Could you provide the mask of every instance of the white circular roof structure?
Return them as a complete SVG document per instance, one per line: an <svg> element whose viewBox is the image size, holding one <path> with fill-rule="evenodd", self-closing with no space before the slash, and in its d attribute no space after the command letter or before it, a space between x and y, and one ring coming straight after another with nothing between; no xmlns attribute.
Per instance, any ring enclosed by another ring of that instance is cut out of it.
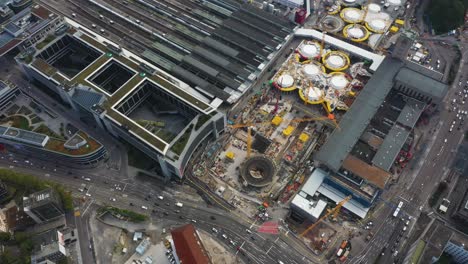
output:
<svg viewBox="0 0 468 264"><path fill-rule="evenodd" d="M354 22L358 22L362 20L363 14L359 9L353 8L347 8L343 10L343 18L349 21Z"/></svg>
<svg viewBox="0 0 468 264"><path fill-rule="evenodd" d="M368 8L368 12L375 13L377 13L381 11L381 7L377 4L373 3L370 4L366 7Z"/></svg>
<svg viewBox="0 0 468 264"><path fill-rule="evenodd" d="M368 24L371 30L378 31L378 32L383 31L385 30L386 24L385 20L381 19L372 19Z"/></svg>
<svg viewBox="0 0 468 264"><path fill-rule="evenodd" d="M329 67L336 68L340 68L344 66L345 66L346 62L345 59L340 56L336 55L331 55L327 58L326 63L331 66Z"/></svg>
<svg viewBox="0 0 468 264"><path fill-rule="evenodd" d="M330 87L332 87L334 89L339 90L343 89L347 86L349 82L344 75L335 75L330 78L330 83L329 81Z"/></svg>
<svg viewBox="0 0 468 264"><path fill-rule="evenodd" d="M319 49L320 48L315 45L310 44L306 44L302 46L300 51L302 55L309 58L310 57L314 57L318 56L320 51Z"/></svg>
<svg viewBox="0 0 468 264"><path fill-rule="evenodd" d="M387 13L383 12L380 12L379 15L380 19L382 19L386 21L391 20L391 16Z"/></svg>
<svg viewBox="0 0 468 264"><path fill-rule="evenodd" d="M322 95L323 94L321 90L315 87L311 87L311 88L306 89L307 93L306 95L306 99L309 101L317 101L321 99Z"/></svg>
<svg viewBox="0 0 468 264"><path fill-rule="evenodd" d="M401 5L402 1L401 3L401 0L387 0L387 2L391 5Z"/></svg>
<svg viewBox="0 0 468 264"><path fill-rule="evenodd" d="M304 75L308 77L312 77L320 73L321 71L320 67L318 65L312 64L308 64L303 67L303 69Z"/></svg>
<svg viewBox="0 0 468 264"><path fill-rule="evenodd" d="M355 0L342 0L346 3L354 3L357 1Z"/></svg>
<svg viewBox="0 0 468 264"><path fill-rule="evenodd" d="M350 37L357 39L359 39L365 36L365 32L360 28L356 27L351 27L353 28L349 28L347 32Z"/></svg>
<svg viewBox="0 0 468 264"><path fill-rule="evenodd" d="M284 74L280 76L277 81L279 86L282 88L285 88L293 86L294 82L294 78L290 75L288 74Z"/></svg>

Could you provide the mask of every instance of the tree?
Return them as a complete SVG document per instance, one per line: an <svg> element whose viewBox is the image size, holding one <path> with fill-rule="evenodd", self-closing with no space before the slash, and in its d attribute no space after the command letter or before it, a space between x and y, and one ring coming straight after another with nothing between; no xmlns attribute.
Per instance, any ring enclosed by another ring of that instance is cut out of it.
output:
<svg viewBox="0 0 468 264"><path fill-rule="evenodd" d="M465 5L468 1L466 0L431 0L427 10L426 11L429 16L431 22L434 30L438 33L446 33L459 27L464 24Z"/></svg>
<svg viewBox="0 0 468 264"><path fill-rule="evenodd" d="M0 243L3 242L8 242L11 238L11 237L10 233L6 232L0 232Z"/></svg>

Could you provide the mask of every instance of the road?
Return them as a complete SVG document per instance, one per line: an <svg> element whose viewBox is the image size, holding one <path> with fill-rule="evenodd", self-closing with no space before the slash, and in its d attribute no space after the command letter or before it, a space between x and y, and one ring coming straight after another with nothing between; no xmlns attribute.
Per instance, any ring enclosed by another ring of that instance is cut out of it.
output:
<svg viewBox="0 0 468 264"><path fill-rule="evenodd" d="M463 103L464 97L457 94L463 91L468 79L468 73L466 69L468 57L468 43L462 43L462 56L456 78L445 99L440 114L433 118L433 127L424 133L431 136L421 142L422 149L418 150L421 157L417 158L414 168L408 168L407 173L403 173L396 186L383 194L383 198L388 200L380 213L382 222L377 225L374 236L366 249L346 263L373 263L383 251L384 255L379 259L379 263L392 263L403 257L408 247L405 242L421 211L429 211L433 210L427 207L427 201L435 189L436 185L449 174L451 164L458 146L463 139L466 128L466 124L460 119L467 119L467 115L457 115L459 110L468 111L468 104ZM403 202L403 207L398 217L392 217L395 207L399 202ZM406 231L402 231L409 215L412 219ZM458 107L456 111L448 111L454 107ZM406 217L403 222L400 217ZM456 103L452 104L454 98ZM452 130L449 128L454 124ZM462 85L458 86L461 80Z"/></svg>
<svg viewBox="0 0 468 264"><path fill-rule="evenodd" d="M211 233L213 227L220 231L214 236L221 242L227 245L233 253L238 252L247 263L274 263L279 259L286 263L310 263L299 253L287 246L286 242L276 235L259 234L255 232L256 225L252 225L222 210L208 207L205 203L196 202L175 197L174 191L152 185L145 185L122 182L109 177L104 177L99 178L85 173L80 173L80 177L75 178L67 174L66 170L59 168L55 171L45 171L38 173L39 169L24 162L16 154L11 157L3 155L0 161L0 166L7 168L11 166L14 171L34 174L42 178L61 183L73 192L73 196L84 199L84 203L79 207L80 216L76 216L75 223L79 231L80 243L84 263L94 258L90 249L91 237L88 232L89 228L87 219L90 215L88 209L92 203L101 205L110 204L117 207L137 211L151 216L154 221L172 220L181 223L187 223L188 219L196 220L195 226ZM86 183L90 197L86 196L83 192L77 191ZM176 202L183 202L183 210L177 213ZM90 181L83 180L88 176L93 177ZM157 198L160 194L165 198L161 201ZM142 205L147 206L149 210L140 209ZM252 234L245 231L252 226ZM230 243L231 239L235 243L235 247ZM224 240L223 235L224 233L228 238ZM115 202L109 198L116 198ZM14 164L14 160L19 161Z"/></svg>

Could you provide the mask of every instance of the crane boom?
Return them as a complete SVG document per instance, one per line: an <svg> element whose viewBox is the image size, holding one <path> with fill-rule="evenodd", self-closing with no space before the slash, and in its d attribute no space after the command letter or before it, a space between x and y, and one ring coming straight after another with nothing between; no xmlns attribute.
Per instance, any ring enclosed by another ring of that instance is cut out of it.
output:
<svg viewBox="0 0 468 264"><path fill-rule="evenodd" d="M313 229L326 218L332 214L333 214L333 217L335 220L341 208L344 204L350 200L351 200L352 196L347 196L347 197L338 203L336 207L331 210L327 211L327 213L314 223L305 230L300 234L301 237L305 235Z"/></svg>

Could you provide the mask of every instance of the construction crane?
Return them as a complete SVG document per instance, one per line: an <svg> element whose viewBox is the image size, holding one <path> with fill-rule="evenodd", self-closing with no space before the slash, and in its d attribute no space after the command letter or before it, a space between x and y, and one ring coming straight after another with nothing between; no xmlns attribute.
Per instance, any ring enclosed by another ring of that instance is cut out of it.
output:
<svg viewBox="0 0 468 264"><path fill-rule="evenodd" d="M320 48L319 58L320 60L322 56L325 48L325 37L327 33L328 32L324 31L322 32L322 36Z"/></svg>
<svg viewBox="0 0 468 264"><path fill-rule="evenodd" d="M238 124L228 125L228 127L235 128L242 128L247 127L247 141L246 139L247 147L247 158L250 158L251 154L251 146L252 140L251 131L252 127L265 124L270 124L273 122L271 121L264 121L262 122L251 122L243 124ZM329 117L318 117L314 118L303 118L291 119L285 121L300 123L299 122L319 121L329 119Z"/></svg>
<svg viewBox="0 0 468 264"><path fill-rule="evenodd" d="M314 223L301 233L300 236L301 237L305 235L313 229L326 218L333 214L333 219L336 219L339 213L342 206L350 200L351 200L352 196L347 196L347 197L338 203L336 207L332 209L327 211L327 213Z"/></svg>
<svg viewBox="0 0 468 264"><path fill-rule="evenodd" d="M366 6L365 11L363 17L363 19L364 23L367 16L369 9L369 5L372 1L373 0L368 0Z"/></svg>

